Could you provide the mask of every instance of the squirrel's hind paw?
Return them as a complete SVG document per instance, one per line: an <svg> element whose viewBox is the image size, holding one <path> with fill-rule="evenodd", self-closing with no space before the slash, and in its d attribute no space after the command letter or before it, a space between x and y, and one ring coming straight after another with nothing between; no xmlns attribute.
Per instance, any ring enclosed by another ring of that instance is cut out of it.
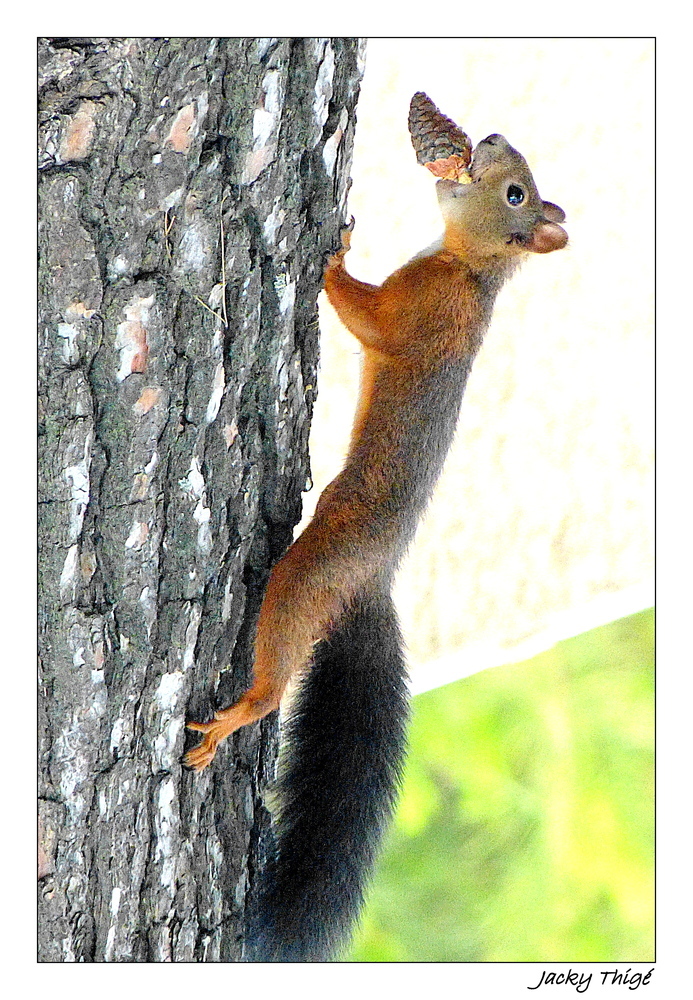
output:
<svg viewBox="0 0 693 1000"><path fill-rule="evenodd" d="M184 757L184 764L198 772L208 766L214 758L219 744L227 734L217 720L207 723L199 723L193 722L187 723L186 728L195 731L202 732L204 736L200 744L187 752Z"/></svg>
<svg viewBox="0 0 693 1000"><path fill-rule="evenodd" d="M207 767L213 761L218 745L216 741L212 741L207 735L200 744L187 752L184 757L184 764L188 767L196 771L200 771Z"/></svg>

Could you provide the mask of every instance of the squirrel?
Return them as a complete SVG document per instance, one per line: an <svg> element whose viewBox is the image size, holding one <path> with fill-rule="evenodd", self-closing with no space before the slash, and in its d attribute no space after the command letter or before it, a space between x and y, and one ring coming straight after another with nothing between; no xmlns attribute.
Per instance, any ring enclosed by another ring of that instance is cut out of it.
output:
<svg viewBox="0 0 693 1000"><path fill-rule="evenodd" d="M216 713L212 722L187 724L205 736L185 757L186 765L200 771L212 762L220 742L240 727L253 723L277 708L290 679L302 676L283 734L277 783L276 848L267 860L250 914L246 945L251 961L325 961L333 958L348 941L383 834L393 811L404 763L408 706L406 671L398 619L391 597L392 579L430 497L454 434L466 381L490 320L496 294L526 253L549 253L567 245L563 210L540 197L526 161L502 136L494 133L477 145L461 183L445 177L435 184L445 227L443 237L377 286L354 279L344 267L354 221L342 231L342 246L325 265L324 286L329 302L363 349L360 393L345 467L322 493L311 522L272 569L257 623L253 685L235 704Z"/></svg>

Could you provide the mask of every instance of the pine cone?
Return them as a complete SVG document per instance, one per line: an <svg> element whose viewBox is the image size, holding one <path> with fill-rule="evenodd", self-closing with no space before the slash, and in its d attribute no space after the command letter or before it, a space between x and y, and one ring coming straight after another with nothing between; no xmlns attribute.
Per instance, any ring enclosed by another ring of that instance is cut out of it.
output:
<svg viewBox="0 0 693 1000"><path fill-rule="evenodd" d="M458 181L470 179L467 170L470 163L472 154L472 144L468 136L450 119L441 113L435 105L425 93L417 92L411 100L408 123L413 145L417 155L417 162L424 165L437 177Z"/></svg>

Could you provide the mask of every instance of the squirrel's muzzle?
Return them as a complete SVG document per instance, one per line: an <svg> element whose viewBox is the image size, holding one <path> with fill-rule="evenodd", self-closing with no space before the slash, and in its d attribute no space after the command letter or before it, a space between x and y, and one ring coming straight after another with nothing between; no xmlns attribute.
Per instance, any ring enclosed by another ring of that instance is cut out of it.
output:
<svg viewBox="0 0 693 1000"><path fill-rule="evenodd" d="M532 252L539 253L545 253L564 248L568 242L568 234L561 226L554 222L548 221L540 222L534 229L528 242L524 243L524 248Z"/></svg>

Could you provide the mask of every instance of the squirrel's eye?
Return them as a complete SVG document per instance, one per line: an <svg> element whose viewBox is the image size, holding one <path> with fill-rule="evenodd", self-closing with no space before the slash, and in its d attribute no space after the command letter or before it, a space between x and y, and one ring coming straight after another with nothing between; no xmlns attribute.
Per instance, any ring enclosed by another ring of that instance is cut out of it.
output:
<svg viewBox="0 0 693 1000"><path fill-rule="evenodd" d="M524 199L524 192L518 185L509 185L506 196L507 200L510 205L518 205L522 203Z"/></svg>

